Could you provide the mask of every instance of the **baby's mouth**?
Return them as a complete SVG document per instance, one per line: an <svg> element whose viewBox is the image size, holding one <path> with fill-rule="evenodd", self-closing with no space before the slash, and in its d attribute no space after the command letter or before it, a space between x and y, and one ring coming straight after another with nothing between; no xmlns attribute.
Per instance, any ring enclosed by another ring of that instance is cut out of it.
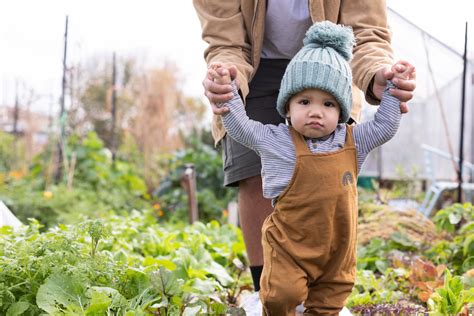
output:
<svg viewBox="0 0 474 316"><path fill-rule="evenodd" d="M325 126L322 123L318 122L310 122L306 125L310 125L308 126L315 128L321 128Z"/></svg>

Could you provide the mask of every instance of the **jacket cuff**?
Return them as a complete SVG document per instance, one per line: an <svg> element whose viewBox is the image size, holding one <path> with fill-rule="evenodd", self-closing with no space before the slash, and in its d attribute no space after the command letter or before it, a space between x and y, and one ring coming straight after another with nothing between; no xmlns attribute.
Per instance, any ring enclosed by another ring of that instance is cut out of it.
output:
<svg viewBox="0 0 474 316"><path fill-rule="evenodd" d="M249 93L249 88L247 79L241 72L237 72L237 74L236 78L239 84L239 92L242 98L244 105L247 96Z"/></svg>
<svg viewBox="0 0 474 316"><path fill-rule="evenodd" d="M375 74L370 81L367 88L365 95L365 97L366 101L370 104L380 104L381 100L374 94L373 89Z"/></svg>

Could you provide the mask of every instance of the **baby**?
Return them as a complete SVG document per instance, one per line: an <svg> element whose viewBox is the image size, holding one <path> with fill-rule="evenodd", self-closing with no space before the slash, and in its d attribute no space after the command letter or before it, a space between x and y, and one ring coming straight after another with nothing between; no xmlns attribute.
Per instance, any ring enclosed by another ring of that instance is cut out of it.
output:
<svg viewBox="0 0 474 316"><path fill-rule="evenodd" d="M389 93L394 83L388 82L378 110L373 120L352 126L345 124L349 120L352 103L352 76L350 62L354 40L352 29L326 21L315 24L307 31L303 47L290 62L283 77L276 106L280 115L287 119L288 124L268 125L249 119L235 83L231 81L229 69L218 63L210 71L215 81L233 84L233 100L220 105L229 111L222 115L222 120L228 135L238 142L256 151L262 162L263 195L273 201L274 211L265 221L262 230L262 241L264 252L264 265L260 286L260 297L265 315L294 315L296 306L304 301L305 313L314 314L337 315L342 308L354 285L356 266L356 236L358 209L357 202L357 176L363 163L370 151L388 141L396 134L401 117L399 100ZM414 66L401 60L391 67L396 77L408 79L415 76Z"/></svg>

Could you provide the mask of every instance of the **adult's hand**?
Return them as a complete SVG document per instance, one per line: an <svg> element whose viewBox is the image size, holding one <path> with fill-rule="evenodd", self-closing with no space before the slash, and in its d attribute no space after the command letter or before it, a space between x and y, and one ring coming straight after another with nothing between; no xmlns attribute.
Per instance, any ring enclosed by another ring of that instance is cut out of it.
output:
<svg viewBox="0 0 474 316"><path fill-rule="evenodd" d="M216 69L222 68L223 64L218 62L214 62L209 64L207 72L205 77L202 83L204 88L204 94L208 99L210 103L212 110L215 115L221 115L229 111L228 107L222 106L218 106L221 104L232 99L233 96L232 91L232 86L229 84L221 84L215 81L219 78L216 73ZM236 79L237 73L237 69L235 66L231 66L221 71L228 71L232 80ZM219 73L219 75L226 75L223 73ZM236 81L237 86L240 84Z"/></svg>
<svg viewBox="0 0 474 316"><path fill-rule="evenodd" d="M407 113L409 109L407 102L411 100L413 97L416 86L416 73L417 72L413 71L410 76L405 79L398 77L394 78L395 72L402 73L406 71L408 67L414 67L411 64L405 61L398 61L393 67L389 67L383 68L376 72L374 79L373 92L376 97L380 99L384 90L386 86L386 80L392 80L393 78L393 83L398 87L390 90L390 93L401 101L400 106L401 113Z"/></svg>

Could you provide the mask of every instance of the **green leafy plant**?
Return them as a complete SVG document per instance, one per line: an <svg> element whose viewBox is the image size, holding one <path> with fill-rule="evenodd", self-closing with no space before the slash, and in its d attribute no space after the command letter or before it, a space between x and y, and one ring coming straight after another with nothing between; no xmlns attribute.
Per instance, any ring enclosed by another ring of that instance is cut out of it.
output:
<svg viewBox="0 0 474 316"><path fill-rule="evenodd" d="M15 139L13 135L0 131L0 173L6 174L10 171L16 167L18 168L17 164L18 162L18 152L20 148L18 143L15 143Z"/></svg>
<svg viewBox="0 0 474 316"><path fill-rule="evenodd" d="M456 203L439 211L436 214L433 218L433 222L437 225L436 226L439 230L443 230L452 233L456 231L456 230L460 228L460 224L464 224L461 221L468 222L474 221L474 206L470 203L458 204L460 203Z"/></svg>
<svg viewBox="0 0 474 316"><path fill-rule="evenodd" d="M199 213L199 219L204 222L212 220L226 221L226 210L229 202L236 199L236 191L228 188L223 188L223 182L222 159L219 153L209 145L202 143L198 137L193 137L189 141L185 149L181 150L174 154L172 159L166 158L163 168L170 171L161 182L159 189L155 192L155 196L159 200L164 213L163 220L180 221L187 220L189 211L187 196L181 184L181 177L185 169L186 164L193 163L196 176L197 197Z"/></svg>
<svg viewBox="0 0 474 316"><path fill-rule="evenodd" d="M49 153L46 151L36 157L29 173L17 180L13 179L0 184L0 197L16 216L25 223L30 218L37 218L47 227L52 226L57 223L76 223L84 220L84 216L89 217L104 217L111 210L121 213L126 213L132 209L140 209L152 207L146 186L139 173L137 167L127 162L118 160L114 164L100 140L95 133L90 133L84 138L80 138L76 135L71 135L68 140L68 150L66 154L70 158L74 153L76 160L72 181L68 184L66 180L55 185L48 182L48 166L44 162Z"/></svg>
<svg viewBox="0 0 474 316"><path fill-rule="evenodd" d="M387 269L389 264L387 256L387 252L389 251L389 247L386 241L380 238L373 238L367 245L363 246L359 246L357 252L358 257L357 262L357 268L361 270L366 270L377 271L383 273Z"/></svg>
<svg viewBox="0 0 474 316"><path fill-rule="evenodd" d="M382 275L378 276L372 271L368 270L357 270L356 282L352 292L348 300L347 306L351 309L356 306L372 304L394 304L403 299L408 297L408 295L404 293L399 289L404 287L399 283L404 281L406 272L402 269L394 269L388 268Z"/></svg>
<svg viewBox="0 0 474 316"><path fill-rule="evenodd" d="M460 276L452 276L450 271L446 269L443 287L436 289L435 293L433 293L428 301L428 305L431 311L434 311L433 315L459 315L467 305L474 303L474 287L467 290L464 289Z"/></svg>
<svg viewBox="0 0 474 316"><path fill-rule="evenodd" d="M473 205L469 203L463 204L455 204L439 211L437 213L433 219L438 230L446 232L444 239L438 242L430 249L425 252L426 256L434 262L446 264L458 274L461 274L469 270L474 268L474 209Z"/></svg>
<svg viewBox="0 0 474 316"><path fill-rule="evenodd" d="M248 276L241 277L246 267L243 239L240 231L235 226L221 225L215 221L205 224L198 222L191 226L158 224L152 211L143 212L134 211L125 217L110 213L105 220L94 220L75 225L60 225L41 232L41 224L35 220L15 233L8 225L0 229L0 315L38 315L45 312L58 315L157 315L224 314L230 310L239 311L235 304L235 297L242 288L248 288L250 281ZM242 264L237 270L236 263Z"/></svg>

